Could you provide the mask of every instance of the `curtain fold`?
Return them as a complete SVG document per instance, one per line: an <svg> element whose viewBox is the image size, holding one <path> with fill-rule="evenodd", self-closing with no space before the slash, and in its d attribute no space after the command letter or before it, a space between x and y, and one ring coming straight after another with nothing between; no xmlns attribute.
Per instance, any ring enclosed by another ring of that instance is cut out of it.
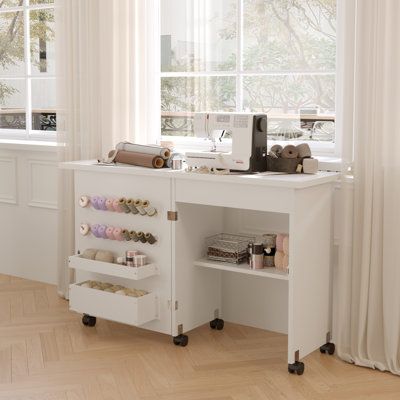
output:
<svg viewBox="0 0 400 400"><path fill-rule="evenodd" d="M157 0L56 0L56 54L57 76L57 122L59 149L59 158L60 162L87 159L99 159L105 156L119 141L128 140L144 143L155 142L159 135L159 123L158 49L158 17ZM70 278L67 266L67 259L74 251L74 205L75 205L71 172L59 170L59 231L58 250L59 294L67 297Z"/></svg>
<svg viewBox="0 0 400 400"><path fill-rule="evenodd" d="M339 356L345 360L359 365L400 374L399 354L400 336L400 262L397 256L397 233L400 222L400 216L397 209L400 202L400 162L396 152L400 149L400 139L397 131L400 121L398 106L400 102L400 48L397 41L400 36L400 2L396 0L360 0L342 2L344 16L353 22L352 34L345 37L344 54L340 59L344 74L343 92L346 106L341 108L339 113L343 136L344 165L348 166L354 156L354 177L347 176L347 168L343 171L341 209L341 237L336 292L335 334Z"/></svg>

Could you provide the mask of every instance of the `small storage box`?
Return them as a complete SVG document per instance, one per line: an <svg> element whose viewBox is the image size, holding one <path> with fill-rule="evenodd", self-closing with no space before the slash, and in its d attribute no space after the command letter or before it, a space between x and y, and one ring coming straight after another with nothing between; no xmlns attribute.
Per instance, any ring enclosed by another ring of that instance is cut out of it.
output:
<svg viewBox="0 0 400 400"><path fill-rule="evenodd" d="M303 158L275 158L271 156L267 155L267 171L280 172L288 173L289 174L293 174L297 172L297 167L300 163L301 166L303 162Z"/></svg>

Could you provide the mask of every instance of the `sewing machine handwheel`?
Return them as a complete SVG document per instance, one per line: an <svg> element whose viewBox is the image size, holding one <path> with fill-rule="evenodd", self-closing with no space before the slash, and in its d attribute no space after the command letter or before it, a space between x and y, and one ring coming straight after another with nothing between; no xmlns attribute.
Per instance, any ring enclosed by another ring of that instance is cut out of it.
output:
<svg viewBox="0 0 400 400"><path fill-rule="evenodd" d="M176 346L180 346L185 347L188 343L188 336L183 334L180 334L180 335L173 337L173 342Z"/></svg>
<svg viewBox="0 0 400 400"><path fill-rule="evenodd" d="M91 327L94 327L96 324L96 317L90 316L91 315L84 314L82 318L82 321L83 325Z"/></svg>
<svg viewBox="0 0 400 400"><path fill-rule="evenodd" d="M224 327L224 320L217 318L211 321L210 322L210 327L211 329L222 330Z"/></svg>
<svg viewBox="0 0 400 400"><path fill-rule="evenodd" d="M335 344L333 343L326 343L326 344L320 347L320 352L323 354L328 353L329 355L333 355L335 351Z"/></svg>

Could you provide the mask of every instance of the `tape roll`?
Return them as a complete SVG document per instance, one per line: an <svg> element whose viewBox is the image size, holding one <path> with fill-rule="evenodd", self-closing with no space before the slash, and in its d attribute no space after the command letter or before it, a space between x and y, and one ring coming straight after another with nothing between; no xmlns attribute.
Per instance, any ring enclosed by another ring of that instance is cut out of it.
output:
<svg viewBox="0 0 400 400"><path fill-rule="evenodd" d="M281 145L277 144L273 146L272 146L270 150L269 155L275 158L279 158L281 155L283 148Z"/></svg>
<svg viewBox="0 0 400 400"><path fill-rule="evenodd" d="M299 154L298 150L297 149L294 145L288 145L284 147L281 153L281 157L287 159L298 158Z"/></svg>
<svg viewBox="0 0 400 400"><path fill-rule="evenodd" d="M117 199L116 198L113 202L113 207L116 212L123 212L123 210L119 205L119 200Z"/></svg>
<svg viewBox="0 0 400 400"><path fill-rule="evenodd" d="M79 229L80 233L82 236L86 236L90 231L90 226L87 224L81 224Z"/></svg>
<svg viewBox="0 0 400 400"><path fill-rule="evenodd" d="M123 212L128 213L130 213L130 209L127 205L126 203L126 199L122 197L122 198L119 199L118 202L119 207L121 208Z"/></svg>
<svg viewBox="0 0 400 400"><path fill-rule="evenodd" d="M152 244L153 244L157 241L155 237L150 233L146 233L144 236L145 239L147 243Z"/></svg>
<svg viewBox="0 0 400 400"><path fill-rule="evenodd" d="M144 233L140 231L141 232L137 232L137 237L140 242L145 243L146 243L147 240L146 239Z"/></svg>
<svg viewBox="0 0 400 400"><path fill-rule="evenodd" d="M122 235L124 239L124 240L129 241L131 240L130 234L128 230L127 229L123 229L122 231Z"/></svg>
<svg viewBox="0 0 400 400"><path fill-rule="evenodd" d="M105 225L99 225L98 229L97 230L98 236L102 238L107 239L108 237L106 232L107 228L107 226Z"/></svg>
<svg viewBox="0 0 400 400"><path fill-rule="evenodd" d="M84 208L88 206L90 202L90 198L87 196L82 196L80 197L78 202L80 207Z"/></svg>
<svg viewBox="0 0 400 400"><path fill-rule="evenodd" d="M139 212L135 206L134 203L135 205L135 199L134 199L131 198L126 200L126 204L129 208L131 213L136 215L136 214L140 213Z"/></svg>
<svg viewBox="0 0 400 400"><path fill-rule="evenodd" d="M130 236L132 241L137 242L138 242L139 239L137 235L136 231L132 230L131 232L130 230Z"/></svg>
<svg viewBox="0 0 400 400"><path fill-rule="evenodd" d="M302 143L302 144L296 146L296 147L298 151L298 157L302 158L311 157L312 153L311 152L310 146L306 143Z"/></svg>
<svg viewBox="0 0 400 400"><path fill-rule="evenodd" d="M107 198L105 204L108 211L116 211L114 210L113 203L114 199L110 198Z"/></svg>
<svg viewBox="0 0 400 400"><path fill-rule="evenodd" d="M99 209L98 202L98 198L100 197L96 196L92 196L91 199L91 203L94 208L98 210Z"/></svg>
<svg viewBox="0 0 400 400"><path fill-rule="evenodd" d="M81 256L82 258L94 260L97 252L99 250L95 249L86 249L82 254Z"/></svg>
<svg viewBox="0 0 400 400"><path fill-rule="evenodd" d="M106 232L107 238L111 240L115 240L114 236L114 232L113 234L115 228L111 226L109 226L108 228L107 226Z"/></svg>
<svg viewBox="0 0 400 400"><path fill-rule="evenodd" d="M125 240L124 239L122 235L122 229L120 228L114 228L113 234L115 239L116 240L121 241Z"/></svg>
<svg viewBox="0 0 400 400"><path fill-rule="evenodd" d="M91 226L91 231L95 237L100 238L100 236L98 232L99 226L101 225L97 224L95 224Z"/></svg>
<svg viewBox="0 0 400 400"><path fill-rule="evenodd" d="M284 254L288 255L289 253L289 236L285 236L283 239L283 250Z"/></svg>

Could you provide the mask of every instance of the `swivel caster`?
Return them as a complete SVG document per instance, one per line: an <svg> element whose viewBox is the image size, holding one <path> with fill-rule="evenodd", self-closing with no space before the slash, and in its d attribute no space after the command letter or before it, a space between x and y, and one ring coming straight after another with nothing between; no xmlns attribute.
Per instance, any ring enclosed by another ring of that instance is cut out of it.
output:
<svg viewBox="0 0 400 400"><path fill-rule="evenodd" d="M180 335L173 337L173 342L176 346L180 346L185 347L188 343L188 336L183 334L180 334Z"/></svg>
<svg viewBox="0 0 400 400"><path fill-rule="evenodd" d="M326 343L326 344L320 347L320 352L323 354L328 353L329 355L333 355L335 351L335 344L333 343Z"/></svg>
<svg viewBox="0 0 400 400"><path fill-rule="evenodd" d="M90 316L91 315L84 314L82 318L82 321L83 325L91 327L94 327L96 324L96 317Z"/></svg>
<svg viewBox="0 0 400 400"><path fill-rule="evenodd" d="M292 364L288 364L288 372L293 374L295 373L298 375L302 375L305 367L303 362L296 361L296 362Z"/></svg>
<svg viewBox="0 0 400 400"><path fill-rule="evenodd" d="M210 322L210 327L211 329L222 330L224 327L224 320L217 318L211 321Z"/></svg>

